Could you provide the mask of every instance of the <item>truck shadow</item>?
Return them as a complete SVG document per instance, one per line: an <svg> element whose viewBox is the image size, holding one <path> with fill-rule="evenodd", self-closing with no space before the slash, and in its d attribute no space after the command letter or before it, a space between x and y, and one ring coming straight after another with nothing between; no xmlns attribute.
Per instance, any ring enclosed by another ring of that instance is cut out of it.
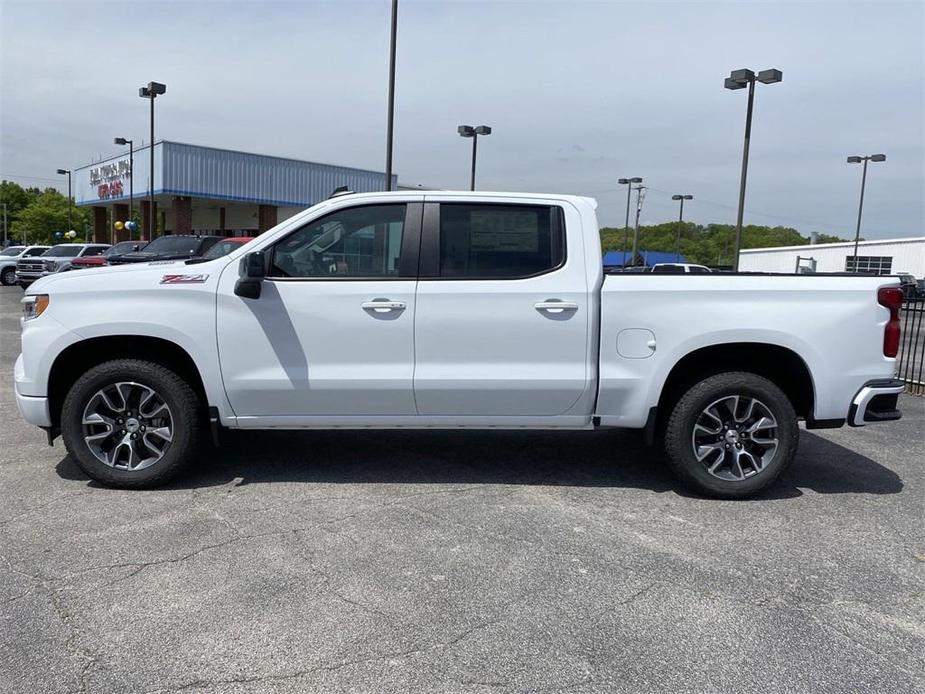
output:
<svg viewBox="0 0 925 694"><path fill-rule="evenodd" d="M206 451L190 473L167 487L174 489L280 482L339 484L487 484L633 488L689 495L670 475L657 448L646 447L638 433L623 431L574 432L482 431L384 431L252 432L224 431L221 449ZM904 488L897 474L877 462L812 433L803 431L798 456L789 472L757 498L782 499L800 496L805 488L821 494L855 493L896 494ZM56 466L62 478L89 481L68 456Z"/></svg>

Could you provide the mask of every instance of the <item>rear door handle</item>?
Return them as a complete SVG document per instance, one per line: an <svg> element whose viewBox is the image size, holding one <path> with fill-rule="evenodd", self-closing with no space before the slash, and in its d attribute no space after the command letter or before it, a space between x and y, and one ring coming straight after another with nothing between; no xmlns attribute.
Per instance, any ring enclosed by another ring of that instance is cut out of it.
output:
<svg viewBox="0 0 925 694"><path fill-rule="evenodd" d="M542 311L547 311L559 313L565 310L577 310L579 307L578 303L569 301L564 301L548 300L546 301L539 302L534 305L535 309Z"/></svg>
<svg viewBox="0 0 925 694"><path fill-rule="evenodd" d="M405 302L400 301L382 300L376 300L368 301L361 303L361 308L365 310L371 310L379 313L400 310L404 310L406 306Z"/></svg>

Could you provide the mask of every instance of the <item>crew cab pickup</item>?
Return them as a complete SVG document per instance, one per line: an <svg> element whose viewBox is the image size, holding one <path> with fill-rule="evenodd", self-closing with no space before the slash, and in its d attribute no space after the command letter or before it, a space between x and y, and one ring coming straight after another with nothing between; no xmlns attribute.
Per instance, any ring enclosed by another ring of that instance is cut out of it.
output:
<svg viewBox="0 0 925 694"><path fill-rule="evenodd" d="M71 270L73 261L79 258L102 255L110 246L106 244L61 243L51 247L40 256L24 258L18 261L16 267L16 278L21 287L28 288L34 281L51 274Z"/></svg>
<svg viewBox="0 0 925 694"><path fill-rule="evenodd" d="M60 433L70 454L87 475L106 485L135 488L158 485L196 462L199 443L227 429L448 428L584 429L616 427L642 430L649 441L661 441L668 463L684 483L707 495L730 498L752 495L776 479L795 456L801 419L807 428L857 426L900 418L896 403L904 385L895 379L901 293L894 277L603 273L595 201L576 196L469 192L396 192L340 195L307 209L222 258L119 266L50 276L34 283L23 300L22 352L15 365L16 399L25 420L47 430L50 442Z"/></svg>

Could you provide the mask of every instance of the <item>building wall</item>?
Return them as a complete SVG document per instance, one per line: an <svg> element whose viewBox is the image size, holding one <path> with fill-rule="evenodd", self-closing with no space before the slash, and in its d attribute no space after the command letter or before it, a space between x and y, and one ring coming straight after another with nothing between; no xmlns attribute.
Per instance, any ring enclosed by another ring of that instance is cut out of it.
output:
<svg viewBox="0 0 925 694"><path fill-rule="evenodd" d="M816 259L816 272L844 272L846 268L846 259L854 254L854 243L840 243L836 244L822 244L776 248L742 250L739 265L741 271L794 273L798 256L804 258L810 257ZM886 256L892 258L891 272L909 272L920 278L925 277L925 237L861 242L858 247L858 256Z"/></svg>

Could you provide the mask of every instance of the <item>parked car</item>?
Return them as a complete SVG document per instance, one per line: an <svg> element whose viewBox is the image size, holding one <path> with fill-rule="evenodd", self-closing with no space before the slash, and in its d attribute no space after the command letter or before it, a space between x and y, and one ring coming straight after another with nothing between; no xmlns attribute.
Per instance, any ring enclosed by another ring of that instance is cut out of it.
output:
<svg viewBox="0 0 925 694"><path fill-rule="evenodd" d="M23 288L27 288L35 281L48 275L71 270L73 260L81 257L98 256L105 252L110 246L106 244L92 244L64 243L50 247L40 256L35 256L18 260L16 268L16 280Z"/></svg>
<svg viewBox="0 0 925 694"><path fill-rule="evenodd" d="M50 246L36 245L31 246L10 246L0 252L0 284L7 286L16 284L16 268L17 262L21 259L35 256L39 256L47 250Z"/></svg>
<svg viewBox="0 0 925 694"><path fill-rule="evenodd" d="M239 248L243 245L251 241L254 237L227 237L216 243L201 257L209 260L221 257Z"/></svg>
<svg viewBox="0 0 925 694"><path fill-rule="evenodd" d="M685 263L657 263L651 267L651 272L657 274L708 274L712 272L708 267L702 265Z"/></svg>
<svg viewBox="0 0 925 694"><path fill-rule="evenodd" d="M84 269L103 266L109 264L114 257L120 256L125 254L142 250L148 241L142 239L138 240L117 242L100 255L78 257L73 260L71 264L71 269Z"/></svg>
<svg viewBox="0 0 925 694"><path fill-rule="evenodd" d="M142 263L167 260L185 260L204 255L214 245L225 238L220 236L172 235L166 235L153 240L141 250L121 255L110 260L110 264L115 265L131 263Z"/></svg>
<svg viewBox="0 0 925 694"><path fill-rule="evenodd" d="M31 287L23 303L22 353L15 363L16 401L27 422L45 428L51 441L60 433L73 460L88 476L107 486L134 488L158 486L197 461L199 444L225 427L243 429L415 428L640 429L648 441L661 440L669 465L685 484L704 494L730 499L752 495L776 480L796 456L800 418L809 430L898 420L897 400L904 384L895 379L901 293L895 277L720 274L694 282L672 275L621 273L604 276L595 201L563 195L401 191L337 196L303 211L226 256L204 262L176 262L48 276Z"/></svg>
<svg viewBox="0 0 925 694"><path fill-rule="evenodd" d="M905 299L911 301L915 299L916 279L911 273L900 272L895 274L899 279L901 288Z"/></svg>

